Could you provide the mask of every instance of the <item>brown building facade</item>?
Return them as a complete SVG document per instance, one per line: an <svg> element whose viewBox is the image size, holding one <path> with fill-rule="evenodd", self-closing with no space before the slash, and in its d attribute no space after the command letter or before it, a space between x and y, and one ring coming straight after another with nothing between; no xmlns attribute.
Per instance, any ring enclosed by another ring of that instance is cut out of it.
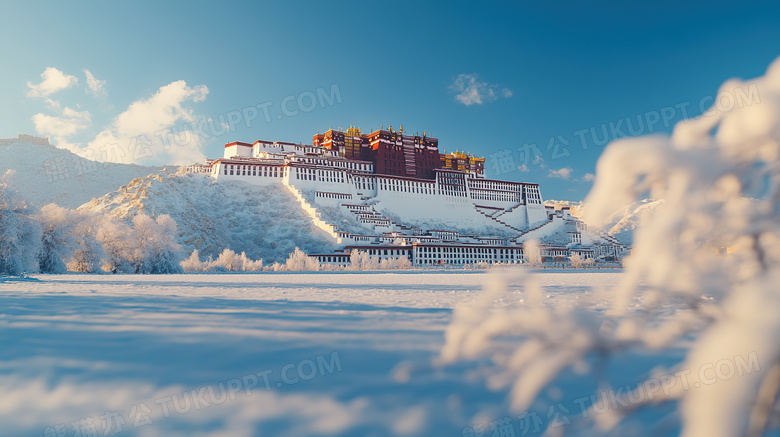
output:
<svg viewBox="0 0 780 437"><path fill-rule="evenodd" d="M484 174L484 159L458 152L447 154L440 154L438 146L438 139L424 135L404 135L402 126L399 131L394 131L391 127L364 134L354 126L344 131L330 129L324 133L314 135L312 144L336 151L342 157L374 162L375 173L425 179L435 179L435 169L449 169Z"/></svg>

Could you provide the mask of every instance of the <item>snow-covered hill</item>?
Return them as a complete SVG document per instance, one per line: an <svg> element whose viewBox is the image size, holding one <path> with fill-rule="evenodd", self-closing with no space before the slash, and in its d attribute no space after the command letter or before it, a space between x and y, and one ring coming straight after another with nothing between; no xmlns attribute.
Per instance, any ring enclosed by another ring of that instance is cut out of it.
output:
<svg viewBox="0 0 780 437"><path fill-rule="evenodd" d="M114 190L136 178L143 177L161 170L157 167L150 167L128 164L101 163L84 159L67 150L48 145L22 140L4 140L0 145L0 175L9 170L14 171L11 181L13 186L24 195L26 201L37 207L50 203L55 203L63 207L76 208L92 199Z"/></svg>
<svg viewBox="0 0 780 437"><path fill-rule="evenodd" d="M284 186L261 187L240 182L222 181L218 183L203 174L179 174L164 172L134 180L118 190L85 204L81 208L110 214L127 219L141 212L153 216L167 214L176 220L180 234L180 242L187 253L195 249L199 250L201 258L209 256L217 257L224 248L229 248L237 252L245 252L251 259L262 259L267 263L275 261L283 262L296 246L309 253L332 251L332 243L326 233L315 226L303 210L298 201Z"/></svg>
<svg viewBox="0 0 780 437"><path fill-rule="evenodd" d="M656 209L663 204L663 200L645 199L633 203L613 213L609 218L607 224L602 227L602 230L616 237L622 243L628 246L632 246L634 230L640 225L642 218L645 214L651 215L655 213ZM572 215L579 217L585 205L582 201L578 202L554 200L547 200L543 203L548 206L553 206L557 209L564 207L570 207Z"/></svg>
<svg viewBox="0 0 780 437"><path fill-rule="evenodd" d="M633 235L634 231L641 223L644 216L649 216L655 213L656 209L663 204L663 200L647 199L635 202L617 211L610 216L607 223L603 229L620 240L624 244L631 246L633 241Z"/></svg>

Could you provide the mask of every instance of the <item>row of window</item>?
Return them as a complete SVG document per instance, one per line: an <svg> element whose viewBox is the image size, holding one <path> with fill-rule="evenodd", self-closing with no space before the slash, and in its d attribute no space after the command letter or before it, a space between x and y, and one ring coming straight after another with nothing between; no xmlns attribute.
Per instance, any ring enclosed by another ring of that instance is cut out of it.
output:
<svg viewBox="0 0 780 437"><path fill-rule="evenodd" d="M284 144L276 143L272 143L258 142L253 145L257 152L259 152L261 147L264 149L272 148L271 149L282 151L286 151L285 150ZM321 147L312 147L297 145L292 146L288 144L288 148L291 147L297 152L302 152L303 154L314 153L321 153L324 149Z"/></svg>
<svg viewBox="0 0 780 437"><path fill-rule="evenodd" d="M445 173L440 176L440 182L439 186L442 195L461 197L465 197L467 196L464 176L460 175L448 173Z"/></svg>
<svg viewBox="0 0 780 437"><path fill-rule="evenodd" d="M390 220L384 219L364 218L362 217L359 219L361 223L368 224L380 225L385 226L389 226L390 222Z"/></svg>
<svg viewBox="0 0 780 437"><path fill-rule="evenodd" d="M352 195L351 194L341 193L335 193L327 192L315 191L315 196L318 197L324 198L335 199L345 200L352 199Z"/></svg>
<svg viewBox="0 0 780 437"><path fill-rule="evenodd" d="M316 170L317 181L322 182L343 183L345 182L344 177L345 173L340 171L322 170Z"/></svg>
<svg viewBox="0 0 780 437"><path fill-rule="evenodd" d="M356 176L352 179L357 189L368 190L375 190L375 178L369 178Z"/></svg>
<svg viewBox="0 0 780 437"><path fill-rule="evenodd" d="M296 168L295 175L296 179L303 180L312 180L312 181L316 180L316 170L308 168Z"/></svg>
<svg viewBox="0 0 780 437"><path fill-rule="evenodd" d="M515 202L515 203L520 201L519 197L519 193L507 193L503 192L499 193L479 190L473 190L471 194L472 199L479 200L490 200L494 201Z"/></svg>
<svg viewBox="0 0 780 437"><path fill-rule="evenodd" d="M507 255L512 254L522 253L522 248L511 248L503 249L489 248L448 246L444 247L438 246L421 246L416 249L422 254L431 253L435 254L450 253L477 254Z"/></svg>
<svg viewBox="0 0 780 437"><path fill-rule="evenodd" d="M508 191L518 191L519 185L505 182L487 181L483 180L471 179L469 181L469 187L472 189L501 190Z"/></svg>
<svg viewBox="0 0 780 437"><path fill-rule="evenodd" d="M355 177L354 181L357 189L368 190L374 190L377 181L380 189L387 191L395 191L422 194L436 194L435 184L423 182L379 178L378 181L373 178ZM232 175L270 177L285 177L288 167L253 165L247 165L225 164L223 168L224 175ZM324 182L345 183L345 176L344 172L303 168L296 168L296 179ZM442 195L461 197L467 196L461 178L444 177L440 186ZM478 200L488 200L512 202L519 202L519 197L515 194L504 194L474 191L471 198ZM527 188L526 193L528 203L542 203L537 188Z"/></svg>
<svg viewBox="0 0 780 437"><path fill-rule="evenodd" d="M471 254L448 252L443 254L431 253L421 253L416 255L422 259L453 259L457 260L468 259L475 259L479 260L492 259L501 260L520 259L520 254L503 254L499 255L481 254Z"/></svg>
<svg viewBox="0 0 780 437"><path fill-rule="evenodd" d="M422 182L392 179L379 178L379 189L387 191L394 191L407 192L421 194L435 194L435 184Z"/></svg>
<svg viewBox="0 0 780 437"><path fill-rule="evenodd" d="M608 245L599 245L601 246L596 246L596 251L598 254L602 256L607 255L613 255L617 254L617 248L616 246Z"/></svg>
<svg viewBox="0 0 780 437"><path fill-rule="evenodd" d="M541 198L538 187L534 187L526 185L524 186L526 201L529 204L541 204Z"/></svg>
<svg viewBox="0 0 780 437"><path fill-rule="evenodd" d="M343 168L345 169L359 171L369 172L373 171L372 165L370 164L361 163L350 161L321 159L313 158L304 158L296 157L293 161L315 165L319 165Z"/></svg>
<svg viewBox="0 0 780 437"><path fill-rule="evenodd" d="M342 256L344 255L340 256L322 256L318 257L320 262L323 263L334 263L345 264L350 262L350 258L347 256Z"/></svg>
<svg viewBox="0 0 780 437"><path fill-rule="evenodd" d="M407 257L411 256L411 249L369 249L360 251L368 252L368 255L391 256L392 257L408 256Z"/></svg>
<svg viewBox="0 0 780 437"><path fill-rule="evenodd" d="M510 249L480 248L456 247L418 247L418 251L415 256L415 264L419 265L450 264L469 264L478 262L499 263L519 263L523 261L522 248Z"/></svg>
<svg viewBox="0 0 780 437"><path fill-rule="evenodd" d="M286 173L286 168L276 166L242 165L227 164L223 165L223 175L257 176L258 177L283 177Z"/></svg>

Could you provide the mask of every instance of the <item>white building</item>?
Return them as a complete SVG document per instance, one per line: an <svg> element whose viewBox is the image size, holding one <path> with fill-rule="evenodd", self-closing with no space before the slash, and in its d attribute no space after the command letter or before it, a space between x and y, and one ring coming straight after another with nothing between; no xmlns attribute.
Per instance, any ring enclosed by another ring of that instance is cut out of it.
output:
<svg viewBox="0 0 780 437"><path fill-rule="evenodd" d="M333 238L334 253L315 255L323 262L342 265L351 250L361 250L380 259L405 256L415 265L460 265L476 263L523 263L523 242L533 238L542 242L542 258L549 261L568 257L574 254L598 260L618 260L625 248L614 238L597 230L591 230L565 208L561 210L545 207L538 184L485 179L481 171L446 168L433 169L434 178L428 179L375 173L375 162L346 158L324 146L318 146L259 140L253 143L234 142L226 144L223 157L190 167L190 171L207 173L218 181L228 180L263 186L276 184L288 188L316 224Z"/></svg>

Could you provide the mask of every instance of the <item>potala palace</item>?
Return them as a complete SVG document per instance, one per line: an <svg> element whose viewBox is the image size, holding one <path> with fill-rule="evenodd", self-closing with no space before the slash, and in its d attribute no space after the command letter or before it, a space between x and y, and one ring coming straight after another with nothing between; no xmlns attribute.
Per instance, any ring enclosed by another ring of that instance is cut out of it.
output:
<svg viewBox="0 0 780 437"><path fill-rule="evenodd" d="M316 225L332 237L334 252L325 254L311 254L324 264L347 265L352 251L362 251L379 259L406 257L416 266L435 265L461 265L477 263L519 263L531 257L523 251L524 241L538 240L542 261L563 261L574 255L597 261L618 261L625 248L613 237L597 229L592 229L571 214L568 208L557 209L544 205L538 184L485 179L484 159L460 152L440 153L437 139L426 135L405 135L402 127L397 131L390 127L365 134L355 127L345 131L330 129L323 134L316 134L311 145L257 140L253 143L233 142L226 144L223 157L188 167L190 171L206 173L217 180L241 181L257 185L279 184L285 186L297 199Z"/></svg>

